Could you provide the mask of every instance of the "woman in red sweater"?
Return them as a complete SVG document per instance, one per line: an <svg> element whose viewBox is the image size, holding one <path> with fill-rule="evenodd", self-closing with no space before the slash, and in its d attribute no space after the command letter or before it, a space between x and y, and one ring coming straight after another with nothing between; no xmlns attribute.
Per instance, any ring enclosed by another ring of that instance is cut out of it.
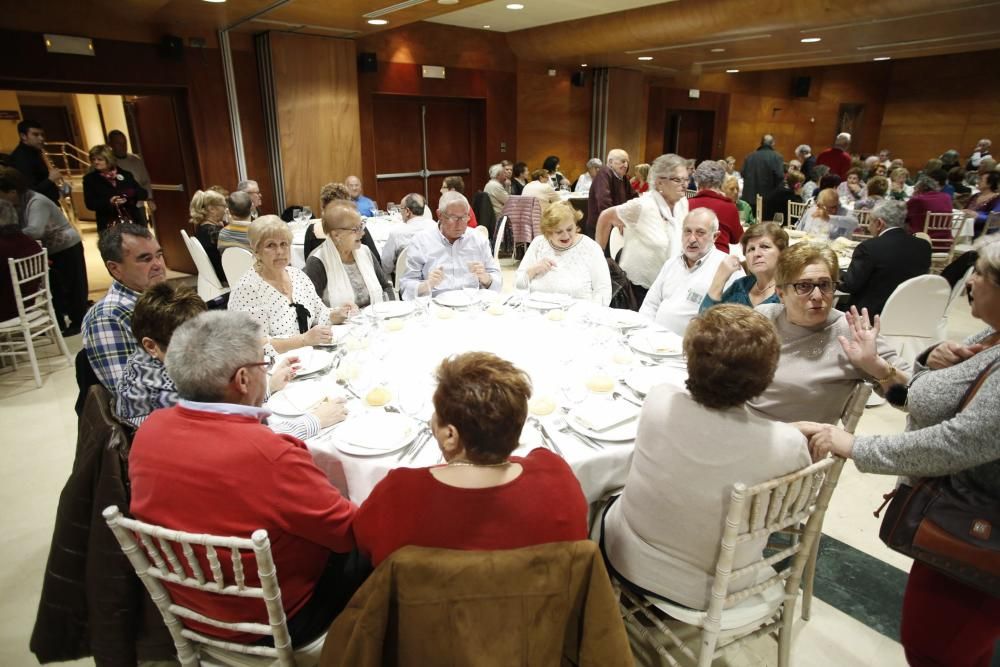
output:
<svg viewBox="0 0 1000 667"><path fill-rule="evenodd" d="M531 386L526 374L507 361L486 352L471 352L444 360L437 371L438 386L433 397L435 412L430 425L447 464L428 468L401 468L391 471L374 489L356 515L353 526L359 549L370 557L375 566L399 548L409 545L468 550L512 549L550 542L582 540L587 538L587 504L581 488L568 464L547 449L536 449L525 457L511 457L526 418Z"/></svg>

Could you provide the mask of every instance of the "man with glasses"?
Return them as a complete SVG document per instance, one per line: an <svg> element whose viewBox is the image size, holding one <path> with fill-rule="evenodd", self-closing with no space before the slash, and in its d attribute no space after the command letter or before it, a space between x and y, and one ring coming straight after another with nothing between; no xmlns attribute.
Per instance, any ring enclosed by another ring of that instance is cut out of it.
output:
<svg viewBox="0 0 1000 667"><path fill-rule="evenodd" d="M261 213L262 201L262 196L259 185L256 180L243 180L238 183L237 187L237 191L245 193L250 197L251 205L251 210L249 218L251 221L256 219Z"/></svg>
<svg viewBox="0 0 1000 667"><path fill-rule="evenodd" d="M217 310L196 316L175 329L165 356L166 368L180 398L177 405L152 412L137 432L128 458L132 492L130 512L138 519L173 529L191 532L245 537L258 528L267 530L281 584L282 601L293 648L299 648L321 635L352 595L368 569L351 553L355 546L350 524L358 508L339 494L316 464L301 439L275 433L262 423L271 414L261 407L268 392L268 360L264 358L262 327L247 313ZM202 614L235 622L260 621L263 608L260 602L237 596L218 596L166 584L175 602ZM216 638L247 644L260 640L259 635L213 627L186 619L185 626ZM247 568L248 585L259 585L255 568Z"/></svg>
<svg viewBox="0 0 1000 667"><path fill-rule="evenodd" d="M588 195L588 202L585 233L592 238L595 238L597 222L600 215L604 210L624 203L638 196L634 191L629 180L626 176L629 168L629 154L622 149L613 149L608 153L606 165L599 168L593 176Z"/></svg>
<svg viewBox="0 0 1000 667"><path fill-rule="evenodd" d="M406 272L401 280L401 289L404 300L408 300L458 289L489 289L496 292L501 292L502 278L499 266L492 254L488 238L468 228L470 205L464 196L456 192L447 192L442 195L438 208L438 228L414 234L407 251Z"/></svg>
<svg viewBox="0 0 1000 667"><path fill-rule="evenodd" d="M718 267L729 255L715 248L714 243L719 233L719 222L714 212L707 208L697 208L687 214L684 220L681 237L682 253L666 262L648 292L639 313L683 337L691 318L697 315L703 298L707 293ZM737 279L746 275L738 268L729 278L723 292Z"/></svg>

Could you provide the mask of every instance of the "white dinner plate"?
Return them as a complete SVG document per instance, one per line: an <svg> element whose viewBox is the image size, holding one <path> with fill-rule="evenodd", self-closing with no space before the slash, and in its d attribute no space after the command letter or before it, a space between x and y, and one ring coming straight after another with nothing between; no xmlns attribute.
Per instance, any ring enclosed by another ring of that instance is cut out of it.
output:
<svg viewBox="0 0 1000 667"><path fill-rule="evenodd" d="M433 297L434 302L439 305L454 308L459 308L468 307L475 304L480 303L480 298L477 290L453 290L441 293Z"/></svg>
<svg viewBox="0 0 1000 667"><path fill-rule="evenodd" d="M647 329L632 334L628 339L629 346L636 351L654 357L662 357L679 356L683 354L682 344L683 339L675 333L667 331L658 331Z"/></svg>
<svg viewBox="0 0 1000 667"><path fill-rule="evenodd" d="M393 412L385 412L381 410L365 410L356 416L350 417L333 430L333 444L341 452L355 456L381 456L398 451L413 441L420 431L420 424L408 416Z"/></svg>
<svg viewBox="0 0 1000 667"><path fill-rule="evenodd" d="M663 365L661 366L638 366L631 369L624 378L624 383L641 396L646 396L653 387L662 384L673 384L684 389L687 376L686 369L680 366L672 365Z"/></svg>
<svg viewBox="0 0 1000 667"><path fill-rule="evenodd" d="M409 316L415 309L415 303L412 301L385 301L371 305L372 312L375 316L386 319Z"/></svg>
<svg viewBox="0 0 1000 667"><path fill-rule="evenodd" d="M300 382L289 383L284 389L271 396L267 402L266 407L277 415L288 417L296 417L306 413L330 393L326 391L319 380L305 380Z"/></svg>
<svg viewBox="0 0 1000 667"><path fill-rule="evenodd" d="M331 365L333 357L331 353L327 351L307 346L300 348L294 349L279 355L278 360L288 357L295 356L299 357L297 376L302 376L311 374L326 370Z"/></svg>
<svg viewBox="0 0 1000 667"><path fill-rule="evenodd" d="M525 297L524 302L525 307L543 311L564 308L572 304L574 299L568 295L559 293L539 292L532 292Z"/></svg>
<svg viewBox="0 0 1000 667"><path fill-rule="evenodd" d="M632 329L641 327L647 325L648 321L642 316L638 312L624 309L605 308L591 316L595 322L620 329Z"/></svg>
<svg viewBox="0 0 1000 667"><path fill-rule="evenodd" d="M626 402L609 400L604 398L598 398L583 402L568 414L566 421L570 428L587 437L596 440L612 442L629 442L634 441L637 433L639 408ZM589 428L579 421L580 417L586 415L592 415L602 409L609 410L624 410L635 416L606 430L596 431Z"/></svg>

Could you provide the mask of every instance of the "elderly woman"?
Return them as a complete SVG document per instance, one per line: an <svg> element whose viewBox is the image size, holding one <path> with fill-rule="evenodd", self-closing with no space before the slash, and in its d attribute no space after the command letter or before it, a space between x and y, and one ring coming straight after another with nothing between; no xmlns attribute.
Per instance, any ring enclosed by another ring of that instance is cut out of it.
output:
<svg viewBox="0 0 1000 667"><path fill-rule="evenodd" d="M807 420L835 424L857 382L866 381L874 383L879 391L907 380L908 365L879 337L877 348L863 350L849 341L854 326L869 326L867 311L844 313L832 309L839 271L837 256L827 245L801 242L784 250L779 257L775 280L781 304L764 304L756 308L775 324L781 343L781 358L773 381L764 393L748 402L751 407L765 416L781 421Z"/></svg>
<svg viewBox="0 0 1000 667"><path fill-rule="evenodd" d="M738 279L727 289L725 287L733 273L742 268L739 259L731 255L720 264L707 293L702 302L700 309L704 311L720 303L735 303L752 307L765 303L780 303L775 286L775 275L779 256L788 246L788 235L781 226L771 222L756 225L748 229L741 241L748 269L748 275Z"/></svg>
<svg viewBox="0 0 1000 667"><path fill-rule="evenodd" d="M857 168L852 168L847 172L847 176L845 181L839 184L837 191L838 196L843 200L855 202L863 200L867 195L865 184L861 180L862 170Z"/></svg>
<svg viewBox="0 0 1000 667"><path fill-rule="evenodd" d="M926 227L927 213L951 213L953 201L950 195L941 191L940 183L929 175L921 175L915 184L913 190L913 195L906 201L907 213L906 225L912 234L924 232ZM933 238L951 238L952 234L950 230L944 229L937 229L926 232Z"/></svg>
<svg viewBox="0 0 1000 667"><path fill-rule="evenodd" d="M731 176L726 176L721 186L721 190L726 197L736 206L741 226L757 224L753 209L748 202L743 201L739 196L740 188L738 178Z"/></svg>
<svg viewBox="0 0 1000 667"><path fill-rule="evenodd" d="M799 469L810 463L805 438L789 425L752 414L745 403L768 387L778 362L779 340L769 320L745 306L724 304L704 312L690 322L683 343L688 369L687 390L667 383L653 388L646 397L640 417L633 461L622 493L604 512L600 545L614 574L645 593L695 609L706 610L732 485L738 481L750 486ZM759 557L767 541L766 535L738 546L733 564L734 571ZM743 578L729 583L733 591L753 583Z"/></svg>
<svg viewBox="0 0 1000 667"><path fill-rule="evenodd" d="M521 195L524 187L530 180L529 170L526 163L519 161L513 165L511 173L511 179L510 183L511 189L511 194L516 195Z"/></svg>
<svg viewBox="0 0 1000 667"><path fill-rule="evenodd" d="M570 181L559 171L560 161L559 156L551 155L546 157L543 162L542 169L548 172L551 186L556 190L561 190L568 191L570 188Z"/></svg>
<svg viewBox="0 0 1000 667"><path fill-rule="evenodd" d="M302 271L289 265L292 236L287 224L274 214L258 217L250 226L249 234L255 260L253 270L248 271L232 290L228 306L229 310L247 312L262 325L270 346L279 353L305 346L327 344L332 340L330 323L342 323L356 309L352 304L332 310L323 303L311 281Z"/></svg>
<svg viewBox="0 0 1000 667"><path fill-rule="evenodd" d="M323 242L326 238L323 228L322 213L326 211L329 206L344 205L357 208L346 186L342 183L330 182L323 186L320 193L320 217L307 227L304 234L303 247L304 255L307 259ZM380 261L380 255L373 238L367 228L363 230L362 241L376 259L376 263Z"/></svg>
<svg viewBox="0 0 1000 667"><path fill-rule="evenodd" d="M909 413L906 433L855 437L839 429L817 424L797 424L809 438L815 459L829 452L852 459L860 472L917 477L950 477L953 486L972 490L985 504L1000 505L1000 416L1000 290L1000 241L983 246L969 285L972 315L988 324L986 329L960 343L947 341L930 348L917 358L916 372L909 384L906 406ZM1000 597L966 585L917 560L912 565L903 601L901 639L909 664L934 665L986 666L1000 632ZM852 343L873 353L877 326L870 330L854 327ZM965 407L962 399L985 372L985 380Z"/></svg>
<svg viewBox="0 0 1000 667"><path fill-rule="evenodd" d="M131 173L117 167L117 161L110 146L104 145L96 145L90 149L91 170L83 178L84 199L86 207L94 211L99 234L110 225L124 220L141 224L147 224L145 214L138 203L148 198L148 193L138 183Z"/></svg>
<svg viewBox="0 0 1000 667"><path fill-rule="evenodd" d="M736 205L722 192L722 185L725 178L725 170L716 160L705 160L698 165L693 176L698 189L697 194L688 199L689 210L702 207L711 209L715 213L719 223L719 233L715 240L715 247L728 254L730 250L730 245L739 243L743 234L743 230Z"/></svg>
<svg viewBox="0 0 1000 667"><path fill-rule="evenodd" d="M634 175L630 182L631 187L636 194L641 195L649 190L649 185L648 178L650 167L649 163L642 163L634 166Z"/></svg>
<svg viewBox="0 0 1000 667"><path fill-rule="evenodd" d="M602 161L598 158L591 158L586 165L586 171L579 176L574 188L574 193L585 194L589 193L590 187L597 173L603 165Z"/></svg>
<svg viewBox="0 0 1000 667"><path fill-rule="evenodd" d="M221 253L218 248L218 241L219 233L225 225L228 208L224 196L212 190L198 190L192 198L189 208L191 226L195 229L196 237L203 247L210 260L221 283L226 285L226 280L221 261Z"/></svg>
<svg viewBox="0 0 1000 667"><path fill-rule="evenodd" d="M982 231L989 216L1000 212L1000 171L993 171L979 174L978 181L979 192L970 200L964 213L974 219L974 227L976 237Z"/></svg>
<svg viewBox="0 0 1000 667"><path fill-rule="evenodd" d="M583 215L567 202L558 202L551 205L543 214L541 222L542 235L532 241L520 263L516 278L518 288L536 291L561 293L607 306L611 297L611 281L607 262L600 247L593 240L579 232L578 222Z"/></svg>
<svg viewBox="0 0 1000 667"><path fill-rule="evenodd" d="M806 232L810 237L817 239L829 239L831 231L831 216L845 216L849 213L841 204L836 190L832 188L827 188L820 191L816 198L815 204L806 209L796 226L798 230Z"/></svg>
<svg viewBox="0 0 1000 667"><path fill-rule="evenodd" d="M854 204L854 211L870 210L880 201L884 200L889 189L889 181L883 176L874 176L868 180L866 187L866 197Z"/></svg>
<svg viewBox="0 0 1000 667"><path fill-rule="evenodd" d="M429 425L446 464L428 468L396 468L377 484L354 518L353 528L359 550L370 557L375 567L399 548L409 545L466 550L494 550L519 548L545 543L586 539L588 506L578 481L564 459L541 447L524 457L512 456L526 418L531 385L527 375L507 361L485 352L471 352L445 359L437 369L438 384L433 396L434 414Z"/></svg>
<svg viewBox="0 0 1000 667"><path fill-rule="evenodd" d="M539 169L531 172L531 181L526 184L522 191L522 196L532 196L539 199L543 213L550 204L561 200L561 198L558 192L552 186L550 172L544 169Z"/></svg>
<svg viewBox="0 0 1000 667"><path fill-rule="evenodd" d="M371 304L394 299L394 293L391 285L383 273L380 262L374 259L369 249L361 244L361 238L364 231L364 224L356 209L344 206L330 206L324 210L322 220L326 241L315 250L306 261L305 273L311 279L324 303L335 308L362 308Z"/></svg>
<svg viewBox="0 0 1000 667"><path fill-rule="evenodd" d="M637 301L640 305L667 260L681 253L680 238L683 221L688 212L688 198L684 195L689 177L685 159L675 154L666 154L658 157L651 166L649 176L652 188L646 195L630 200L623 204L606 209L599 216L596 225L596 239L603 249L607 247L612 226L623 234L624 242L619 264L627 274Z"/></svg>
<svg viewBox="0 0 1000 667"><path fill-rule="evenodd" d="M36 255L42 251L38 244L21 230L16 209L10 202L4 199L0 199L0 256L6 269L10 259L20 259ZM10 270L0 271L0 321L18 317L18 310ZM22 286L22 294L34 292L33 284Z"/></svg>
<svg viewBox="0 0 1000 667"><path fill-rule="evenodd" d="M802 187L801 195L804 201L808 201L814 198L815 194L820 190L819 185L823 178L829 174L829 167L826 165L816 165L813 169L812 174L812 178L807 181Z"/></svg>
<svg viewBox="0 0 1000 667"><path fill-rule="evenodd" d="M902 167L898 167L891 170L889 174L890 182L889 197L899 201L905 201L913 194L913 187L907 184L910 177L909 171Z"/></svg>

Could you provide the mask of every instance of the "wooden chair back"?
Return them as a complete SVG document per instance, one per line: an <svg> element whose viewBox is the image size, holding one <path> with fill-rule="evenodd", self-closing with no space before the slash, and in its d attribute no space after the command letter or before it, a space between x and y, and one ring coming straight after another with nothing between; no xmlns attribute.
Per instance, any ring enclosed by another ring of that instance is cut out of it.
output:
<svg viewBox="0 0 1000 667"><path fill-rule="evenodd" d="M851 213L858 221L858 225L852 233L851 235L854 240L865 240L872 237L869 226L870 222L870 210L856 210Z"/></svg>
<svg viewBox="0 0 1000 667"><path fill-rule="evenodd" d="M872 392L872 387L866 382L858 382L846 401L840 420L843 429L849 433L854 433L856 428L865 409L868 399Z"/></svg>
<svg viewBox="0 0 1000 667"><path fill-rule="evenodd" d="M800 219L810 202L796 202L789 200L787 206L787 212L786 217L788 226L794 227L796 222Z"/></svg>
<svg viewBox="0 0 1000 667"><path fill-rule="evenodd" d="M282 667L292 667L296 664L288 630L267 531L257 529L249 539L180 532L124 517L117 506L111 505L102 512L104 518L159 610L174 641L179 662L185 667L201 665L193 642L225 651L272 658ZM173 602L162 581L212 594L262 599L267 611L267 623L227 622L207 616ZM184 627L181 618L226 630L274 637L274 647L241 644L212 638ZM249 586L242 558L243 551L253 552L260 586ZM227 579L224 575L219 549L227 554L233 576ZM207 577L201 560L194 550L197 545L209 567Z"/></svg>

